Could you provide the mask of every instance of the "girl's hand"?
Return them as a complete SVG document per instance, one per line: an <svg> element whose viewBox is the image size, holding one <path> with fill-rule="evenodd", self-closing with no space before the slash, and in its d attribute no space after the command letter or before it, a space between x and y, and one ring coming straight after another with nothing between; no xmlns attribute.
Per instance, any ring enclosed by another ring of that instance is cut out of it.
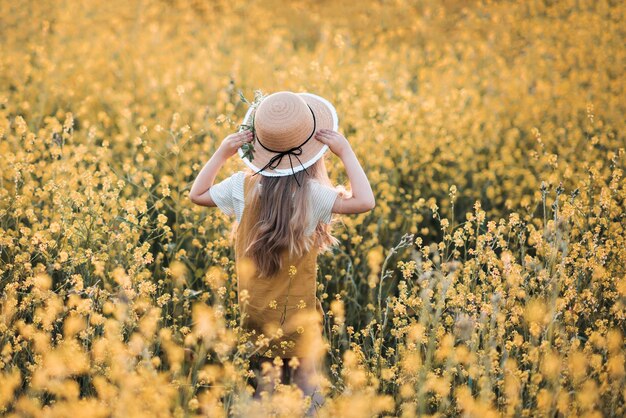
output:
<svg viewBox="0 0 626 418"><path fill-rule="evenodd" d="M322 129L315 134L315 138L321 142L329 146L330 150L335 154L341 158L349 151L351 150L351 146L347 140L343 135L338 132L331 130L326 129Z"/></svg>
<svg viewBox="0 0 626 418"><path fill-rule="evenodd" d="M218 150L225 158L229 158L235 154L236 154L238 149L245 143L252 142L253 138L253 133L249 130L245 130L240 132L230 134L223 140Z"/></svg>

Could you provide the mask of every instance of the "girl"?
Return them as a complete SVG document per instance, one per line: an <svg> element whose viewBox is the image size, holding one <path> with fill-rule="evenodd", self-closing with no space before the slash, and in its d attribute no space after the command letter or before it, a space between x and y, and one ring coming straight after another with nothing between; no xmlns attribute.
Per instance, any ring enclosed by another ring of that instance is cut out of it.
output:
<svg viewBox="0 0 626 418"><path fill-rule="evenodd" d="M278 373L278 369L270 366L275 357L282 358L281 382L288 375L302 390L305 396L312 396L312 404L307 413L324 400L318 392L317 372L323 358L324 345L321 338L324 315L320 300L316 297L317 253L338 242L330 233L331 213L354 214L373 210L375 200L369 181L346 138L338 132L338 118L334 107L326 99L313 94L282 91L265 97L249 109L239 132L228 135L198 175L192 186L189 196L192 202L199 205L219 208L228 215L235 215L238 222L235 243L238 294L243 327L256 337L270 338L270 342L251 358L253 368ZM352 190L351 197L341 193L330 184L323 156L329 148L344 164ZM237 172L218 184L213 185L217 173L226 160L238 152L250 170ZM257 377L255 398L263 391L272 392L278 376L266 376L259 382L260 371L255 369Z"/></svg>

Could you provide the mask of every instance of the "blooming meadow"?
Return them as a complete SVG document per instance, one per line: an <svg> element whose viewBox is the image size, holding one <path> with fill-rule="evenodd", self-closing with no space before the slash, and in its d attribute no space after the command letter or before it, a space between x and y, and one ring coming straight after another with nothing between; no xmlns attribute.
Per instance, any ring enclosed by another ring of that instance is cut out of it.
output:
<svg viewBox="0 0 626 418"><path fill-rule="evenodd" d="M227 135L236 131L248 107L239 93L252 100L255 91L309 91L329 99L338 110L340 130L351 143L372 184L378 204L371 213L335 216L333 231L341 244L319 256L318 294L326 313L324 333L325 366L320 384L327 399L317 416L615 417L626 415L626 180L625 4L614 1L369 1L356 2L278 1L92 1L46 2L0 2L0 414L8 416L152 417L168 416L299 416L310 403L295 385L281 384L272 395L254 401L249 356L270 338L253 339L241 329L231 235L234 220L216 210L191 204L187 195L197 173ZM327 152L327 167L334 184L350 186L339 159ZM218 176L219 181L244 165L233 157Z"/></svg>

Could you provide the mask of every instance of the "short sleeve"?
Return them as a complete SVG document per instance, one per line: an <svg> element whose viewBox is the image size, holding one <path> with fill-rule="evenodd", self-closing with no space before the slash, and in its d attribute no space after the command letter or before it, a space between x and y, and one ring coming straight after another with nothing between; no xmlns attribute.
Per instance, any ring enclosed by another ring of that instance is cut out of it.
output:
<svg viewBox="0 0 626 418"><path fill-rule="evenodd" d="M241 172L238 172L209 188L209 193L213 201L219 209L227 215L231 216L235 214L236 192L240 189L237 186Z"/></svg>
<svg viewBox="0 0 626 418"><path fill-rule="evenodd" d="M315 222L322 222L328 224L331 222L332 212L332 208L339 193L339 191L332 187L315 181L311 183L313 185L312 192L313 215L313 219L318 220Z"/></svg>

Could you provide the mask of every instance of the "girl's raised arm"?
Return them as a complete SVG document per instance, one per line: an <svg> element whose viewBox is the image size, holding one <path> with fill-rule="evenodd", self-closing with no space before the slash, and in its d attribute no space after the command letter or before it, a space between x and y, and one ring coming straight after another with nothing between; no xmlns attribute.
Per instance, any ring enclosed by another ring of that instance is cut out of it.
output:
<svg viewBox="0 0 626 418"><path fill-rule="evenodd" d="M343 163L350 181L352 192L352 196L348 198L337 197L332 209L332 213L341 213L346 214L367 212L375 207L375 198L369 181L347 139L341 134L335 131L323 129L316 133L315 138L329 146L330 150L340 158Z"/></svg>
<svg viewBox="0 0 626 418"><path fill-rule="evenodd" d="M248 130L228 135L223 141L218 149L204 166L198 175L193 184L189 193L190 200L194 203L202 206L215 207L216 203L212 199L208 191L213 185L217 173L222 166L230 157L234 155L243 144L252 140L252 132Z"/></svg>

